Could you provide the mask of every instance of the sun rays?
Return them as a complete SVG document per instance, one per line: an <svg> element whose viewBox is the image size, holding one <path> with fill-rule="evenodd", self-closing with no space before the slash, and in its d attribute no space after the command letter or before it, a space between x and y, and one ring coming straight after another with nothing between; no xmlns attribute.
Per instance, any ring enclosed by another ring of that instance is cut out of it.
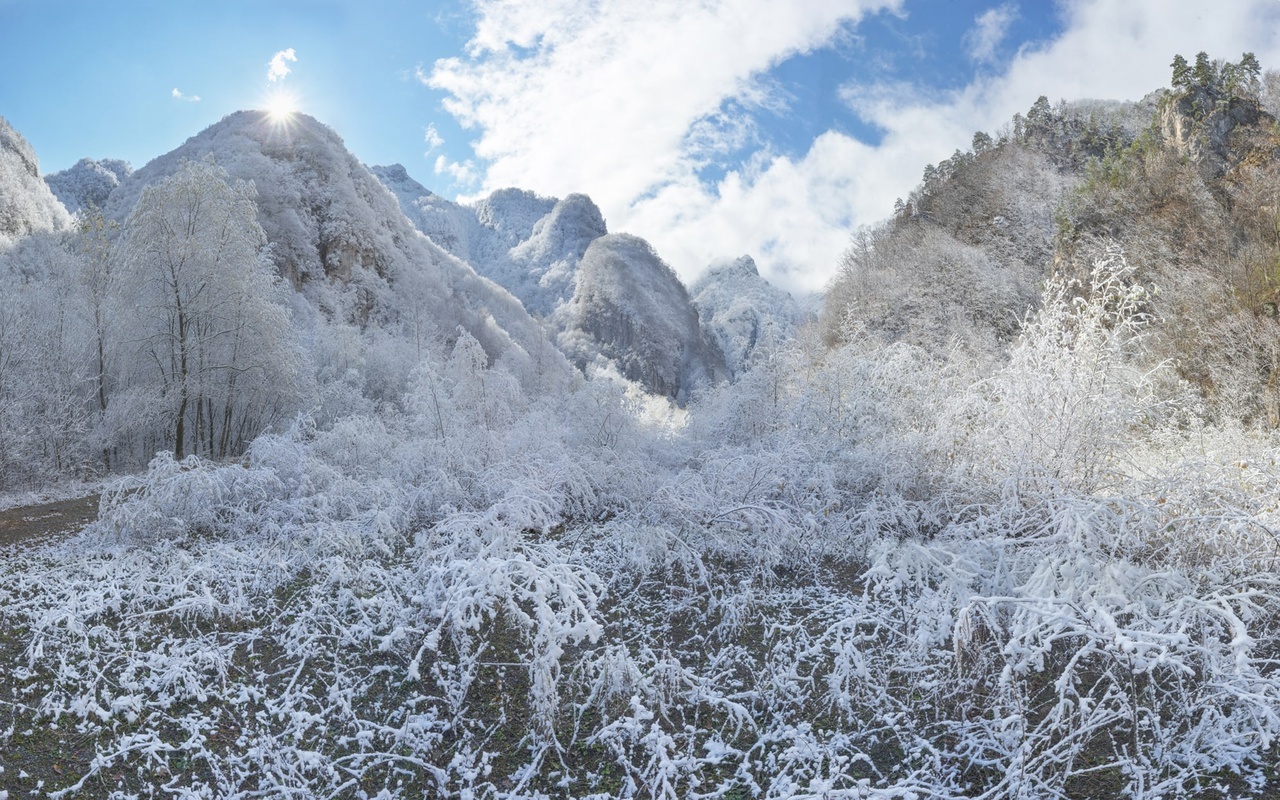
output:
<svg viewBox="0 0 1280 800"><path fill-rule="evenodd" d="M266 96L261 107L271 122L277 125L284 126L291 122L299 110L299 101L296 94L282 89L277 89Z"/></svg>

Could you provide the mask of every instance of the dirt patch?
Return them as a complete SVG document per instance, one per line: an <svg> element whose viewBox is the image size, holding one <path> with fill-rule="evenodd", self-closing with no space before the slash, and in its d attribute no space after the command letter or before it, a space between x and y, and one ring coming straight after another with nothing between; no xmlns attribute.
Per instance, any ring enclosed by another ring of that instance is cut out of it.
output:
<svg viewBox="0 0 1280 800"><path fill-rule="evenodd" d="M85 497L51 502L0 511L0 551L17 546L41 544L55 537L76 532L97 518L100 495L94 494Z"/></svg>

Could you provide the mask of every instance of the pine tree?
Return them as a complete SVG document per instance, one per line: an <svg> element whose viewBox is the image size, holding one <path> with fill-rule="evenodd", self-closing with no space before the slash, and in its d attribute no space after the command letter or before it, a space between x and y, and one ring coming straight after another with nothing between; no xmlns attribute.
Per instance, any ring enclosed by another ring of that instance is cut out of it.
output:
<svg viewBox="0 0 1280 800"><path fill-rule="evenodd" d="M1238 66L1240 87L1248 97L1257 98L1260 92L1261 86L1260 76L1261 72L1261 65L1253 52L1244 52Z"/></svg>
<svg viewBox="0 0 1280 800"><path fill-rule="evenodd" d="M1171 85L1174 90L1184 90L1189 88L1191 84L1192 74L1190 65L1182 55L1176 54L1170 66L1172 69L1172 76Z"/></svg>
<svg viewBox="0 0 1280 800"><path fill-rule="evenodd" d="M1197 54L1193 75L1194 84L1200 88L1212 88L1215 86L1217 77L1215 69L1206 52L1202 51Z"/></svg>

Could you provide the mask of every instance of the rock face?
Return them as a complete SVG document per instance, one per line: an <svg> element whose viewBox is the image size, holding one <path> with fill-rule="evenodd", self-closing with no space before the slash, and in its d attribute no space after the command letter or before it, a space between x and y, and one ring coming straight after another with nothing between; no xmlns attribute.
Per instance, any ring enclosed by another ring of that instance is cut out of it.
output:
<svg viewBox="0 0 1280 800"><path fill-rule="evenodd" d="M771 341L776 342L792 337L801 319L800 308L791 295L775 287L759 275L758 269L752 258L744 255L732 261L726 260L713 263L707 273L693 285L691 293L703 330L722 352L730 375L735 377L745 370L756 348Z"/></svg>
<svg viewBox="0 0 1280 800"><path fill-rule="evenodd" d="M0 116L0 238L14 238L31 234L65 229L70 223L69 214L40 177L38 160L29 143Z"/></svg>
<svg viewBox="0 0 1280 800"><path fill-rule="evenodd" d="M357 326L376 320L383 326L429 327L438 340L449 341L460 327L479 340L490 360L505 358L555 371L569 367L516 298L416 230L391 192L347 150L335 131L301 113L283 125L261 112L236 112L138 170L109 196L107 216L124 220L145 186L175 173L184 159L211 158L234 178L255 182L261 223L269 242L269 255L281 275L326 313L342 315Z"/></svg>
<svg viewBox="0 0 1280 800"><path fill-rule="evenodd" d="M1239 153L1249 148L1237 140L1241 134L1254 134L1266 114L1256 101L1230 95L1211 86L1199 86L1169 97L1159 110L1158 119L1162 137L1178 154L1201 165L1212 178L1221 177L1239 161Z"/></svg>
<svg viewBox="0 0 1280 800"><path fill-rule="evenodd" d="M684 402L693 388L727 378L723 355L704 337L697 314L678 278L643 239L625 234L609 234L593 241L582 258L575 294L561 310L561 347L581 369L600 357L614 362L623 375L652 391Z"/></svg>
<svg viewBox="0 0 1280 800"><path fill-rule="evenodd" d="M128 162L117 159L96 160L84 158L68 169L45 176L45 182L70 213L74 214L92 206L100 209L104 207L112 191L134 171Z"/></svg>

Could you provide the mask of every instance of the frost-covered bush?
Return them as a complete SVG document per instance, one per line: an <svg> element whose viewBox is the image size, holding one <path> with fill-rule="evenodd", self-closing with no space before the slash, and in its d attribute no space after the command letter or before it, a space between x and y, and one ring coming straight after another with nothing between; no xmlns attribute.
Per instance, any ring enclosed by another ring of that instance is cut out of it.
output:
<svg viewBox="0 0 1280 800"><path fill-rule="evenodd" d="M968 397L970 422L957 427L967 440L960 448L959 469L986 473L981 479L996 484L1006 477L1018 492L1090 492L1116 485L1128 468L1127 455L1147 433L1184 421L1191 402L1167 363L1153 363L1144 344L1149 302L1147 289L1133 282L1133 273L1119 254L1096 263L1089 286L1084 287L1054 278L1046 288L1040 311L1027 324L1010 354L1009 362Z"/></svg>

